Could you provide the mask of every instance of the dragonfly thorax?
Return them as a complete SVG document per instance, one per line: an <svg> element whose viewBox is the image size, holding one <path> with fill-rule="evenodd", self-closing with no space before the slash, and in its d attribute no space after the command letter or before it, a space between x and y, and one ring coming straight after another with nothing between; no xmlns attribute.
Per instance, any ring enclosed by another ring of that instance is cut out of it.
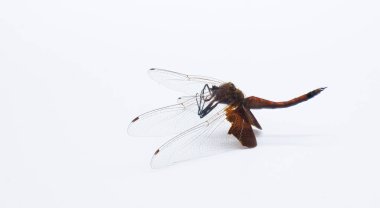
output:
<svg viewBox="0 0 380 208"><path fill-rule="evenodd" d="M213 91L213 97L214 95L216 101L220 103L227 104L233 104L238 105L243 103L244 99L244 95L242 92L242 91L235 87L233 83L229 82L221 85L214 90Z"/></svg>

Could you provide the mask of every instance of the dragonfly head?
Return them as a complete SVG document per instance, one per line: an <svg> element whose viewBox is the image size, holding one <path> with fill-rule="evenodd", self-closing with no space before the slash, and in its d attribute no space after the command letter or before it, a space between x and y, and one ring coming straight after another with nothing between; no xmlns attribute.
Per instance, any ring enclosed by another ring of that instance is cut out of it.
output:
<svg viewBox="0 0 380 208"><path fill-rule="evenodd" d="M235 103L239 103L243 101L244 100L244 96L242 92L237 88L236 88L234 84L230 82L220 85L219 87L216 94L216 98L219 102L227 104Z"/></svg>

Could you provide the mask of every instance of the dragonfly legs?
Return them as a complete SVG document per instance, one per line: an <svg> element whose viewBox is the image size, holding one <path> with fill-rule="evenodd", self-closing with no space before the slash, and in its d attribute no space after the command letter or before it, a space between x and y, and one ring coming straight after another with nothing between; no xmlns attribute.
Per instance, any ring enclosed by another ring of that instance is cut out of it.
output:
<svg viewBox="0 0 380 208"><path fill-rule="evenodd" d="M208 84L206 84L199 95L197 92L196 99L198 107L198 115L202 118L208 114L212 110L217 106L217 103L214 104L215 100L213 100L214 95L213 94L212 88L210 88ZM206 102L207 102L210 101L210 103L205 107ZM205 90L207 94L205 97Z"/></svg>
<svg viewBox="0 0 380 208"><path fill-rule="evenodd" d="M208 104L206 108L202 109L199 113L198 111L198 115L201 117L199 118L203 118L205 116L215 108L218 104L219 103L215 103L215 105L213 100L212 102Z"/></svg>

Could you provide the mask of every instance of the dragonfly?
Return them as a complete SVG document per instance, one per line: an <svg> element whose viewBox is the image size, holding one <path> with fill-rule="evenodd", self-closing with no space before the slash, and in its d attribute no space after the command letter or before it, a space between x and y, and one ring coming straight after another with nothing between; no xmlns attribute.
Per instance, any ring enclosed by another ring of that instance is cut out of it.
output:
<svg viewBox="0 0 380 208"><path fill-rule="evenodd" d="M326 87L319 88L287 101L277 102L253 96L245 97L242 91L230 82L224 82L214 78L202 76L189 75L163 69L152 68L148 72L151 78L161 84L171 89L179 91L187 95L178 98L176 104L149 111L134 118L128 126L128 134L135 136L159 136L176 135L165 143L155 151L151 160L151 168L159 168L168 166L178 162L208 155L241 147L248 148L253 148L257 146L254 128L256 132L263 129L253 114L251 110L284 108L296 105L312 98L321 93Z"/></svg>

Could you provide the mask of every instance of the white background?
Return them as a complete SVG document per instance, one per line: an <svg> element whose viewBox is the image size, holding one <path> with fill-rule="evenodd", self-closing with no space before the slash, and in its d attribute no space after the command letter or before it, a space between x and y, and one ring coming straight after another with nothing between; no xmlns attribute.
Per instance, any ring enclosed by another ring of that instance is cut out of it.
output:
<svg viewBox="0 0 380 208"><path fill-rule="evenodd" d="M167 0L161 1L131 0L92 1L88 0L38 1L2 0L0 7L0 208L21 207L239 207L380 207L379 129L380 33L380 3L374 0L350 1L338 0L304 1L299 0L239 1L181 1ZM134 138L126 135L127 126L134 117L145 111L174 103L179 94L151 81L145 72L153 66L191 74L206 75L233 82L247 94L274 100L286 100L319 87L329 87L323 93L307 102L288 109L254 111L264 130L258 137L258 148L234 151L215 156L181 163L164 169L152 170L149 165L151 155L167 138Z"/></svg>

